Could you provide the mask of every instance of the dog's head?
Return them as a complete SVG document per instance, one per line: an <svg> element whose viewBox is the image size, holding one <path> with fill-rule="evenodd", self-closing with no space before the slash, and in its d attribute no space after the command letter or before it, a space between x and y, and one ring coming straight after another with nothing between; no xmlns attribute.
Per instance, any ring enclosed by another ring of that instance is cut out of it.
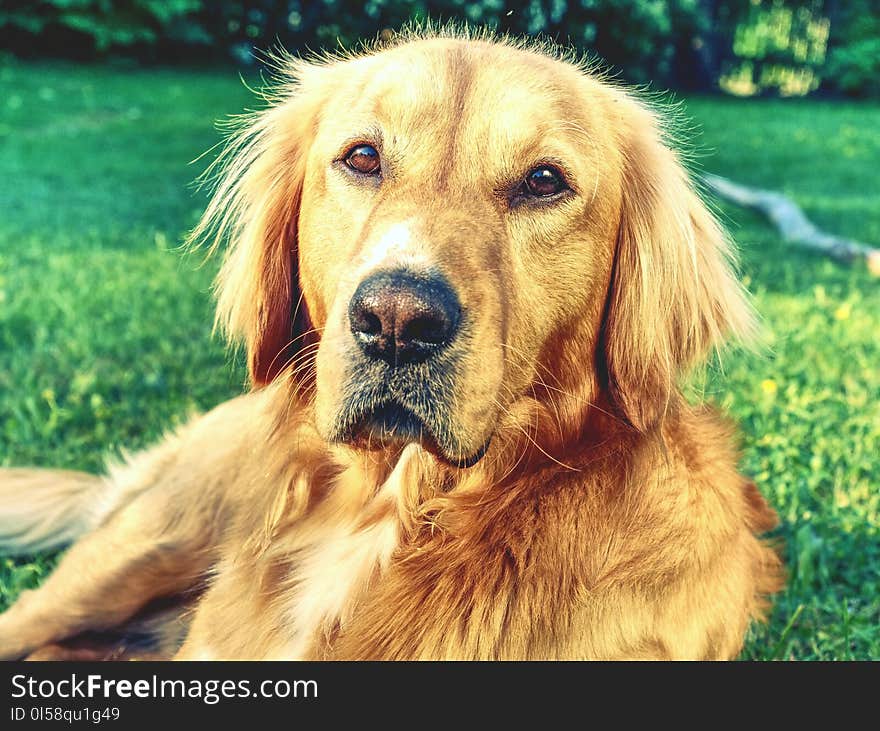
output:
<svg viewBox="0 0 880 731"><path fill-rule="evenodd" d="M219 317L230 331L245 338L253 383L263 385L286 373L292 382L306 382L314 397L315 426L326 439L365 448L417 441L449 464L470 465L479 459L499 429L524 399L552 411L561 436L582 422L591 405L602 401L634 429L649 430L663 418L680 372L727 336L747 330L751 313L730 270L729 249L716 222L699 199L650 108L574 65L511 44L430 37L355 58L317 64L288 59L282 71L286 79L269 106L233 141L219 187L197 234L213 233L232 239L219 280Z"/></svg>

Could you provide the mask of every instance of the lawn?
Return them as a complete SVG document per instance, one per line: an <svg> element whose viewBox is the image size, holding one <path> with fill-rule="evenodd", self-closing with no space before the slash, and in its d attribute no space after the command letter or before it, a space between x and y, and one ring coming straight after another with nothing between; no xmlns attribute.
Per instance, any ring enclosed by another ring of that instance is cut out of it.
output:
<svg viewBox="0 0 880 731"><path fill-rule="evenodd" d="M188 71L5 63L0 74L0 464L53 466L98 471L105 454L146 446L195 410L205 409L242 390L245 372L211 333L210 283L215 264L176 249L203 206L204 197L188 186L204 163L188 164L218 140L212 122L253 102L234 71ZM789 573L788 589L777 599L770 623L751 632L743 658L880 659L880 283L862 271L787 248L758 217L724 206L720 211L743 251L743 274L765 323L765 346L759 354L726 357L722 367L694 380L692 389L721 405L741 424L744 468L780 513ZM795 198L817 223L835 232L880 244L880 106L819 101L686 99L696 164L748 184L781 189ZM47 574L54 558L0 559L0 609Z"/></svg>

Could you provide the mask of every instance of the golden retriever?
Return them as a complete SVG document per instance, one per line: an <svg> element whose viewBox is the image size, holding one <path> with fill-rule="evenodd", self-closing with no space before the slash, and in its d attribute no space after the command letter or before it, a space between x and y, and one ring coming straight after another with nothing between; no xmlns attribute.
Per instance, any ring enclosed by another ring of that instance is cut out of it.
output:
<svg viewBox="0 0 880 731"><path fill-rule="evenodd" d="M730 244L700 199L652 108L553 50L489 37L424 33L354 56L310 61L281 57L268 107L248 119L215 165L216 191L193 238L229 244L217 282L219 323L246 346L254 390L212 410L154 448L109 469L106 476L18 469L0 472L0 550L26 552L74 542L51 577L0 616L0 654L5 657L173 656L179 658L425 659L732 658L740 652L746 630L781 584L777 553L757 537L777 520L752 483L737 473L733 429L709 409L684 402L679 376L727 339L749 336L753 315L733 272ZM87 644L69 640L94 631L119 633Z"/></svg>

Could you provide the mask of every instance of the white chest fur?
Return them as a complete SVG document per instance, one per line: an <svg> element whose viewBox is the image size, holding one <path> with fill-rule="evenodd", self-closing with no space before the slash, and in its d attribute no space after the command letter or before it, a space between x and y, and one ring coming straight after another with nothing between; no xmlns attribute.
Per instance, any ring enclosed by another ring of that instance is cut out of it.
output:
<svg viewBox="0 0 880 731"><path fill-rule="evenodd" d="M411 445L405 449L393 471L374 498L377 502L392 502L394 509L385 511L382 517L364 526L359 516L341 517L331 525L324 524L315 531L300 555L295 568L294 589L286 612L294 635L281 654L286 659L301 659L308 656L310 649L337 625L344 627L356 601L378 574L388 566L399 541L400 527L397 504L401 496L408 463L416 457L417 446Z"/></svg>

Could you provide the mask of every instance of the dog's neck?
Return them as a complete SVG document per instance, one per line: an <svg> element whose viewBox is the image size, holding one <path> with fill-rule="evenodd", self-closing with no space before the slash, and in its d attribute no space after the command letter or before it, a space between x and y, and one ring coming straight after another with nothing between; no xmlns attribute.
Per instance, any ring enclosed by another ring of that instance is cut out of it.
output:
<svg viewBox="0 0 880 731"><path fill-rule="evenodd" d="M536 402L525 400L509 410L509 419L500 425L484 457L472 467L460 468L452 465L415 443L373 452L363 452L344 447L332 449L334 456L347 469L358 473L365 497L392 493L398 496L402 515L412 516L432 511L435 506L479 496L483 499L491 499L491 495L509 494L533 489L537 475L547 482L575 479L590 470L596 461L613 458L627 463L640 442L662 442L659 428L651 435L640 434L607 407L596 405L586 410L584 421L563 431L555 414ZM542 428L541 419L554 421L554 428Z"/></svg>
<svg viewBox="0 0 880 731"><path fill-rule="evenodd" d="M616 414L612 405L597 397L578 410L571 409L566 420L555 404L548 404L533 398L523 398L513 403L506 411L483 458L470 468L460 468L449 464L415 443L371 451L358 450L344 445L329 445L316 433L309 403L305 400L291 404L290 389L274 383L264 390L268 410L274 411L274 438L266 442L280 441L270 453L273 460L286 453L294 441L311 456L304 460L302 453L292 462L326 465L315 469L315 479L289 474L284 463L275 461L280 486L289 483L288 493L307 489L293 485L308 485L309 499L293 499L292 505L315 504L325 490L338 491L343 482L352 502L369 511L370 502L386 503L385 497L392 497L403 523L409 523L442 504L446 508L458 501L468 502L475 496L491 499L492 495L509 495L534 488L537 475L546 482L568 481L590 471L594 462L612 457L624 464L640 443L650 439L650 435L640 434Z"/></svg>

